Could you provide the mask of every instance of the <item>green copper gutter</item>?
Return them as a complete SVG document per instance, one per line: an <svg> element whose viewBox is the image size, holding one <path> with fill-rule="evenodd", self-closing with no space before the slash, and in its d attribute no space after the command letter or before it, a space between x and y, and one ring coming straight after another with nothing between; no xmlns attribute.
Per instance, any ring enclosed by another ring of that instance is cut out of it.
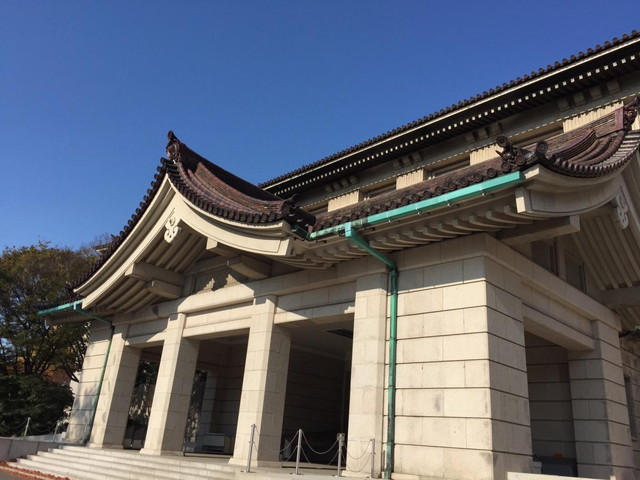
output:
<svg viewBox="0 0 640 480"><path fill-rule="evenodd" d="M59 312L68 311L73 311L103 323L107 324L110 328L110 333L106 351L104 357L95 398L93 404L91 417L87 434L83 440L84 445L89 442L97 411L97 407L104 379L107 364L110 353L111 346L115 328L111 322L103 317L97 316L81 308L82 300L73 302L36 312L38 316L42 316Z"/></svg>
<svg viewBox="0 0 640 480"><path fill-rule="evenodd" d="M394 469L395 430L396 390L397 343L398 278L399 274L396 263L372 247L358 234L357 230L395 221L414 215L419 215L434 209L451 206L463 201L484 196L493 192L518 185L524 182L524 175L520 172L513 172L484 182L459 189L445 194L364 218L348 222L304 235L307 240L319 240L330 236L344 235L353 243L387 266L390 278L390 326L389 347L388 402L388 411L387 436L385 458L384 479L390 479Z"/></svg>
<svg viewBox="0 0 640 480"><path fill-rule="evenodd" d="M462 201L489 194L495 191L517 185L524 181L524 175L520 172L513 172L473 185L418 202L350 222L353 228L360 229L394 221L413 215L418 215L434 209L453 205ZM330 236L344 234L346 223L316 231L307 235L307 240L318 240Z"/></svg>
<svg viewBox="0 0 640 480"><path fill-rule="evenodd" d="M386 265L388 269L390 281L389 296L390 294L390 313L389 356L388 389L387 391L388 405L387 428L387 440L386 445L384 479L390 479L394 464L395 424L396 387L397 327L398 285L398 270L396 264L390 259L370 246L357 232L353 227L351 221L345 225L345 236L353 243Z"/></svg>

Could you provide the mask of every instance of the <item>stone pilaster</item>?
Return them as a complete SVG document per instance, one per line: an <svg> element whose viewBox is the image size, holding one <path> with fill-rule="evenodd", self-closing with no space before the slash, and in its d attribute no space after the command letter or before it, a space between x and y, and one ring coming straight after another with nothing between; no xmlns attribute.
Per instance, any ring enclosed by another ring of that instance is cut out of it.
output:
<svg viewBox="0 0 640 480"><path fill-rule="evenodd" d="M371 438L375 439L374 473L380 473L382 464L382 456L384 451L383 424L385 385L385 367L387 311L387 292L388 278L387 274L375 274L357 278L356 287L355 308L353 334L353 346L349 414L347 471L370 473Z"/></svg>
<svg viewBox="0 0 640 480"><path fill-rule="evenodd" d="M94 320L90 326L90 337L83 363L82 371L79 377L79 383L75 391L74 401L69 420L66 440L70 443L85 443L89 434L90 423L97 393L99 380L110 336L110 327L104 323Z"/></svg>
<svg viewBox="0 0 640 480"><path fill-rule="evenodd" d="M284 409L291 339L288 331L274 324L276 297L260 297L255 300L255 309L249 335L236 438L233 457L229 462L233 464L245 465L248 459L251 424L255 424L257 428L254 440L257 451L252 452L253 465L265 465L279 460L279 455Z"/></svg>
<svg viewBox="0 0 640 480"><path fill-rule="evenodd" d="M125 346L128 326L116 326L113 337L106 370L90 440L90 446L109 447L116 447L121 448L127 424L130 403L140 358L141 350Z"/></svg>
<svg viewBox="0 0 640 480"><path fill-rule="evenodd" d="M491 260L480 256L470 259L447 261L426 267L401 271L399 279L400 290L398 332L398 347L396 441L395 471L401 474L461 480L483 480L504 479L508 471L531 472L532 466L523 318L518 278Z"/></svg>
<svg viewBox="0 0 640 480"><path fill-rule="evenodd" d="M618 480L634 479L633 458L629 429L629 423L618 333L615 329L599 321L593 321L595 349L588 352L569 352L570 378L578 470L578 475L583 477L606 478L613 475Z"/></svg>
<svg viewBox="0 0 640 480"><path fill-rule="evenodd" d="M186 318L185 314L177 314L169 319L158 374L145 442L145 446L140 453L153 454L160 454L166 452L182 452L187 417L191 398L194 377L198 354L199 342L182 337Z"/></svg>

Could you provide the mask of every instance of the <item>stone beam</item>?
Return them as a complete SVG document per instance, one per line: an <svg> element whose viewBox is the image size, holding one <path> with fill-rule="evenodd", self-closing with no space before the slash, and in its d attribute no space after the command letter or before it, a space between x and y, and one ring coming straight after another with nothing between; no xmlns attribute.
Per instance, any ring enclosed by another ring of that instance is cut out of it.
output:
<svg viewBox="0 0 640 480"><path fill-rule="evenodd" d="M184 275L147 263L135 263L129 267L125 273L125 277L134 278L145 283L145 289L164 298L171 299L176 299L182 297L184 282Z"/></svg>
<svg viewBox="0 0 640 480"><path fill-rule="evenodd" d="M215 240L208 238L206 245L206 250L217 254L224 257L232 257L238 254L231 248Z"/></svg>
<svg viewBox="0 0 640 480"><path fill-rule="evenodd" d="M271 272L271 266L269 263L244 255L240 255L229 259L227 263L231 269L249 278L255 280L267 278Z"/></svg>
<svg viewBox="0 0 640 480"><path fill-rule="evenodd" d="M504 231L498 235L498 239L507 245L511 246L536 241L548 239L573 233L580 231L580 221L579 216L575 215L570 216L555 218L549 220L536 222L532 224L519 227L517 229Z"/></svg>
<svg viewBox="0 0 640 480"><path fill-rule="evenodd" d="M158 280L178 286L182 286L184 283L184 275L147 263L135 263L129 267L125 273L125 276L137 279L142 281L149 282L153 280Z"/></svg>
<svg viewBox="0 0 640 480"><path fill-rule="evenodd" d="M607 290L602 293L602 303L611 309L635 306L640 306L640 286L633 287Z"/></svg>
<svg viewBox="0 0 640 480"><path fill-rule="evenodd" d="M166 282L157 279L153 279L145 284L145 289L155 294L168 299L176 299L182 297L183 287Z"/></svg>

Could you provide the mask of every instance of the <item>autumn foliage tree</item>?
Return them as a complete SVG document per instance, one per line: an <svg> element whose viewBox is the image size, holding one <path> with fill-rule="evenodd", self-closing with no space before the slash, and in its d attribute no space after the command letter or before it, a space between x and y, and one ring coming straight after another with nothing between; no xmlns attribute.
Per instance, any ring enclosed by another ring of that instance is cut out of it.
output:
<svg viewBox="0 0 640 480"><path fill-rule="evenodd" d="M0 257L0 425L3 415L9 415L7 408L11 405L19 406L21 414L14 410L13 415L26 416L38 409L49 419L56 416L49 410L42 408L42 403L56 399L60 403L69 404L73 397L40 382L50 382L53 373L64 372L68 380L77 380L75 373L80 370L86 348L87 323L75 323L51 326L36 314L43 306L61 304L69 301L68 284L78 278L94 260L95 255L90 248L77 251L66 248L52 247L42 242L37 245L22 247L5 248ZM23 391L26 384L33 391L39 391L48 397L39 400L31 395L26 398ZM29 409L28 400L34 404ZM65 407L57 409L61 414Z"/></svg>

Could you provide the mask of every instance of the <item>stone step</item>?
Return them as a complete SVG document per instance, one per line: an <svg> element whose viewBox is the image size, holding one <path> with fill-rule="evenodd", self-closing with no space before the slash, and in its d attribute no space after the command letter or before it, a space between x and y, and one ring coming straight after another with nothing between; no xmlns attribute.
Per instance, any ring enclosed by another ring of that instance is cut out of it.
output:
<svg viewBox="0 0 640 480"><path fill-rule="evenodd" d="M122 462L111 462L104 460L66 456L60 454L55 452L42 452L36 456L30 456L29 459L49 467L50 466L57 466L61 468L70 466L82 473L87 472L94 474L107 475L107 478L120 478L129 479L134 478L142 480L150 480L162 478L178 478L180 473L178 472L167 470L158 471L154 468L137 468Z"/></svg>
<svg viewBox="0 0 640 480"><path fill-rule="evenodd" d="M130 470L146 474L152 471L157 478L161 475L172 475L171 479L181 477L210 479L229 480L235 478L235 470L227 466L223 468L202 462L183 461L180 456L175 459L165 459L158 461L163 457L158 457L127 453L108 455L100 455L94 454L94 450L88 449L81 451L60 449L40 455L44 458L69 462L75 462L80 464L89 462L96 467Z"/></svg>
<svg viewBox="0 0 640 480"><path fill-rule="evenodd" d="M64 465L48 462L42 458L33 457L35 458L18 459L14 465L19 468L23 468L33 470L47 474L58 476L71 478L73 480L129 480L129 477L121 477L116 474L112 475L108 472L93 471L85 470L86 466L82 465L72 464L68 462Z"/></svg>
<svg viewBox="0 0 640 480"><path fill-rule="evenodd" d="M103 449L96 449L84 447L74 447L66 446L61 449L57 449L54 451L57 455L66 456L74 456L80 459L90 458L95 460L120 463L136 467L149 468L155 468L162 467L163 470L168 470L185 473L190 473L196 475L206 475L208 479L213 475L221 479L226 478L230 479L235 476L236 468L225 464L218 464L204 461L200 461L192 457L188 458L177 456L154 456L146 455L131 451Z"/></svg>

